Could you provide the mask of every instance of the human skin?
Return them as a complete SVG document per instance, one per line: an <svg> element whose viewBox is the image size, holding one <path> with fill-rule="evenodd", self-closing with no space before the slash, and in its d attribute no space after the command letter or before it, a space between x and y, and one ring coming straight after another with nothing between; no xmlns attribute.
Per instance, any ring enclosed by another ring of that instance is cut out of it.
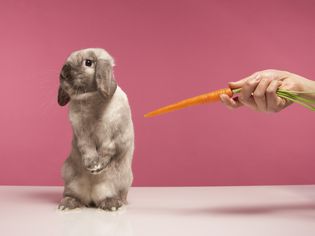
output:
<svg viewBox="0 0 315 236"><path fill-rule="evenodd" d="M225 94L221 94L220 98L223 104L230 109L234 109L243 106L248 107L255 111L262 112L279 112L288 106L293 103L276 95L276 91L279 89L301 92L311 91L315 91L315 81L310 80L301 76L287 71L275 70L263 70L255 73L247 77L235 82L230 82L229 85L231 89L236 89L241 88L241 91L238 97L232 98ZM306 98L315 99L315 93L302 95Z"/></svg>

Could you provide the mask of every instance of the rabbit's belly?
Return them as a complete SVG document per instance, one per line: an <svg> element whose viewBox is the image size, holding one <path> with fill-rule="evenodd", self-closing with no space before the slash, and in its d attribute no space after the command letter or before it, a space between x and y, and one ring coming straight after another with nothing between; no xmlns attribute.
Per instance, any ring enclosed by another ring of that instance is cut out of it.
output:
<svg viewBox="0 0 315 236"><path fill-rule="evenodd" d="M110 168L106 170L106 171L99 175L99 177L97 181L92 181L91 184L91 189L90 194L91 200L95 203L105 200L107 198L117 197L118 196L120 191L123 190L128 189L131 184L132 178L132 174L130 166L127 164L130 163L126 161L124 165L121 162L120 169L118 170L115 168ZM117 171L119 171L119 176L118 178L117 176Z"/></svg>
<svg viewBox="0 0 315 236"><path fill-rule="evenodd" d="M91 188L91 194L90 192L91 201L93 201L95 203L99 202L107 198L113 197L117 195L117 189L114 185L113 183L110 183L106 181L95 184Z"/></svg>
<svg viewBox="0 0 315 236"><path fill-rule="evenodd" d="M117 195L117 189L113 183L110 183L106 181L102 182L99 182L96 184L91 183L87 178L77 178L68 185L69 190L74 194L74 196L78 197L80 201L82 201L84 204L89 205L92 203L97 203L107 198L113 197Z"/></svg>

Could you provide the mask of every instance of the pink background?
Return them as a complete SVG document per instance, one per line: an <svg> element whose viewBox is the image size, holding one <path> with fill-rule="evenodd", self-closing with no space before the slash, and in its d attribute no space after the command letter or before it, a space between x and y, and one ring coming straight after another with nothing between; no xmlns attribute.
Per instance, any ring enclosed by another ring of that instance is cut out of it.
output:
<svg viewBox="0 0 315 236"><path fill-rule="evenodd" d="M237 80L258 70L273 68L284 69L315 79L315 1L198 1L194 0L176 1L148 1L144 0L126 1L119 0L105 1L14 1L0 2L0 55L1 80L0 105L1 109L0 124L0 159L0 184L15 185L61 185L60 168L70 149L71 130L67 115L67 108L57 106L56 98L59 71L65 59L71 51L88 47L101 47L106 49L115 57L117 66L115 72L118 83L127 93L132 107L136 136L136 149L133 163L136 186L235 185L284 184L315 184L314 126L314 113L295 105L278 114L255 113L243 108L236 111L230 111L219 103L191 108L152 119L144 119L143 114L155 108L181 99L226 86L228 81Z"/></svg>

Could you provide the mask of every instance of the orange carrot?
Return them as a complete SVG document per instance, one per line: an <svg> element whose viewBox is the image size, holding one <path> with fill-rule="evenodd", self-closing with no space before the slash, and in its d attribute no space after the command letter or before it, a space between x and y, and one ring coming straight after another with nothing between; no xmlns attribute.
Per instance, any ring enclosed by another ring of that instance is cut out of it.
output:
<svg viewBox="0 0 315 236"><path fill-rule="evenodd" d="M218 101L221 94L226 94L230 97L234 96L233 95L241 92L241 88L231 90L230 88L223 88L225 89L220 89L212 92L189 98L173 104L163 107L148 113L143 116L146 117L150 117L163 114L169 112L185 108L190 106ZM308 94L315 94L315 91L307 91L303 92L278 89L276 95L282 98L292 102L297 103L311 110L311 111L315 111L315 100L309 99L304 97L303 95Z"/></svg>
<svg viewBox="0 0 315 236"><path fill-rule="evenodd" d="M190 106L207 103L219 101L221 93L222 94L226 94L231 97L233 96L234 92L229 88L223 88L225 89L220 89L212 92L200 95L190 98L181 101L155 110L144 115L144 117L150 117L158 115L177 110L185 108Z"/></svg>

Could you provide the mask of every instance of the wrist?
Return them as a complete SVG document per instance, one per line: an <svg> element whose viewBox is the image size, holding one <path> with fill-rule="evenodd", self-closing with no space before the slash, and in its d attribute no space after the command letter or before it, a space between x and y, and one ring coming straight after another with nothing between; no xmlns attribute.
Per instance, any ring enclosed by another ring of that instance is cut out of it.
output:
<svg viewBox="0 0 315 236"><path fill-rule="evenodd" d="M315 86L315 81L311 80L308 79L301 76L297 75L294 74L296 82L296 91L305 92L314 92L314 93L308 93L301 95L306 98L313 99L315 100Z"/></svg>

